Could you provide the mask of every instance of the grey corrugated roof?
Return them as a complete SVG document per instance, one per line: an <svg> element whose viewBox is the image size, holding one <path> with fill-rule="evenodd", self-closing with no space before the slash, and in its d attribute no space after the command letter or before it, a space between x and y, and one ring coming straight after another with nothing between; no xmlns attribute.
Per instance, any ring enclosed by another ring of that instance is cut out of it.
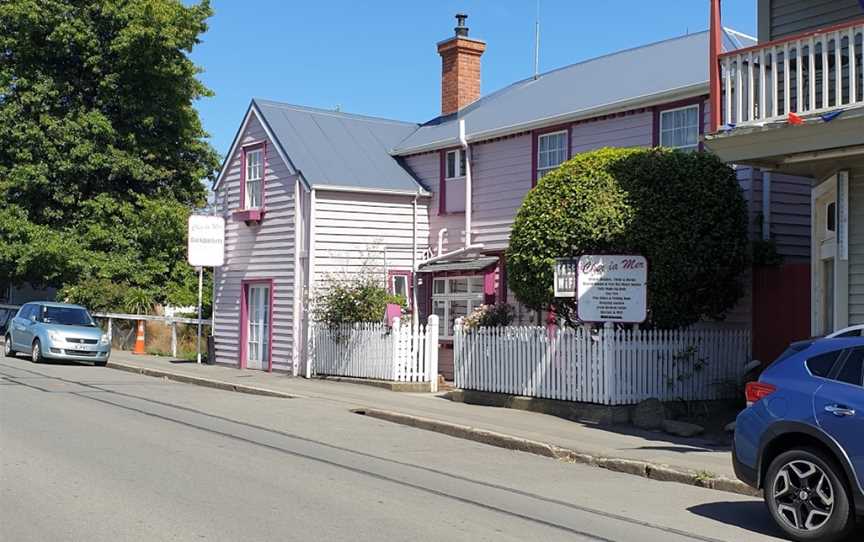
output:
<svg viewBox="0 0 864 542"><path fill-rule="evenodd" d="M437 118L423 125L394 148L394 154L404 154L453 144L457 141L458 119L465 118L467 138L474 139L527 129L544 121L550 122L583 113L587 115L614 105L704 86L708 84L709 33L705 31L607 55L541 74L537 79L530 78L515 83L480 99L456 114ZM754 45L756 40L727 28L724 34L724 49L731 50Z"/></svg>
<svg viewBox="0 0 864 542"><path fill-rule="evenodd" d="M255 98L252 105L258 110L284 152L295 167L311 186L335 186L368 189L403 190L416 191L421 185L388 153L393 147L417 129L417 124L304 107Z"/></svg>
<svg viewBox="0 0 864 542"><path fill-rule="evenodd" d="M434 262L430 264L422 265L418 268L419 272L459 271L477 271L482 270L498 262L498 256L492 256L490 257L483 257L467 260Z"/></svg>

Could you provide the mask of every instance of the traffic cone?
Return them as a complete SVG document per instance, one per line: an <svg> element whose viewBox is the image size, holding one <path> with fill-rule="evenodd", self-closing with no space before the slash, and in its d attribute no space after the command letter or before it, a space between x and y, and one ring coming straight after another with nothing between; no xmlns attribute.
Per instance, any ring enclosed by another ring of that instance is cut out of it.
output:
<svg viewBox="0 0 864 542"><path fill-rule="evenodd" d="M139 320L137 326L137 330L136 339L134 347L133 354L145 354L145 323L143 320Z"/></svg>

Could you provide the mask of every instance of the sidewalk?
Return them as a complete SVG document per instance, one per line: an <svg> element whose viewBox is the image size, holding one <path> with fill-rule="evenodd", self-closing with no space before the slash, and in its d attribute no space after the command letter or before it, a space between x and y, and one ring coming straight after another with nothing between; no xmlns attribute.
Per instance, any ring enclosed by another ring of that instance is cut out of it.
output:
<svg viewBox="0 0 864 542"><path fill-rule="evenodd" d="M735 480L728 449L694 439L681 439L661 433L648 432L626 427L583 424L537 413L452 402L436 394L397 393L371 386L314 379L294 378L286 375L177 361L155 356L134 356L127 352L114 351L108 366L223 389L275 396L316 399L337 403L351 410L361 410L370 416L504 447L537 453L567 461L587 463L609 469L648 477L752 495L754 491Z"/></svg>

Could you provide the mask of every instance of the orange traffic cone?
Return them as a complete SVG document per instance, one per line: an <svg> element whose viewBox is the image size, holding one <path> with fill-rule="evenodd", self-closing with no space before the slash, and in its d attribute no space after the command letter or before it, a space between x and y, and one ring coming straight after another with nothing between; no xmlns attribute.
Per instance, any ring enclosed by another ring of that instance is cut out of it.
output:
<svg viewBox="0 0 864 542"><path fill-rule="evenodd" d="M136 339L134 347L133 354L145 354L145 323L143 320L139 320L137 326L137 330Z"/></svg>

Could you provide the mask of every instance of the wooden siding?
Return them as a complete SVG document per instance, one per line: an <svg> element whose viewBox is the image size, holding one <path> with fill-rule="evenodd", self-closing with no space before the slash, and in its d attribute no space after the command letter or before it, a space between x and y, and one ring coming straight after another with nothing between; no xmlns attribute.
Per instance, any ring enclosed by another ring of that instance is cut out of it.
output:
<svg viewBox="0 0 864 542"><path fill-rule="evenodd" d="M428 242L424 244L422 236L419 241L420 247L428 245L433 251L437 250L438 232L442 227L447 229L444 239L445 252L448 246L455 247L461 246L464 238L464 213L438 214L439 204L440 159L438 151L405 157L404 163L414 174L425 188L433 193L428 208L429 229Z"/></svg>
<svg viewBox="0 0 864 542"><path fill-rule="evenodd" d="M779 254L789 263L808 261L810 257L810 194L813 179L780 174L775 172L772 176L771 185L771 205L770 228L771 238L775 241ZM738 177L748 203L751 236L755 239L762 239L762 217L763 171L747 167L738 167Z"/></svg>
<svg viewBox="0 0 864 542"><path fill-rule="evenodd" d="M296 179L276 152L273 142L267 141L265 181L266 215L259 226L249 226L232 218L232 212L240 208L240 171L243 153L240 149L231 157L230 166L216 194L220 210L226 221L225 265L217 270L214 276L214 337L217 363L238 365L240 358L240 315L241 281L258 278L272 278L274 282L272 317L272 358L274 370L293 370L296 359L294 353L295 224L295 195ZM241 145L266 140L266 134L254 114L241 137Z"/></svg>
<svg viewBox="0 0 864 542"><path fill-rule="evenodd" d="M864 12L858 0L759 0L759 41L764 42L779 39L784 37L841 23L864 17Z"/></svg>
<svg viewBox="0 0 864 542"><path fill-rule="evenodd" d="M849 243L848 248L849 260L848 297L849 325L864 324L864 166L851 170L849 185Z"/></svg>
<svg viewBox="0 0 864 542"><path fill-rule="evenodd" d="M572 155L605 147L647 147L652 145L653 121L653 113L649 111L641 113L580 124L573 127L571 131L571 151Z"/></svg>
<svg viewBox="0 0 864 542"><path fill-rule="evenodd" d="M320 288L333 280L340 281L366 273L381 277L382 284L386 276L386 269L397 269L410 270L412 266L413 196L339 192L317 189L315 197L314 251L315 287ZM429 199L420 197L417 206L417 261L421 260L426 249L425 241L428 237L429 224L427 207Z"/></svg>

